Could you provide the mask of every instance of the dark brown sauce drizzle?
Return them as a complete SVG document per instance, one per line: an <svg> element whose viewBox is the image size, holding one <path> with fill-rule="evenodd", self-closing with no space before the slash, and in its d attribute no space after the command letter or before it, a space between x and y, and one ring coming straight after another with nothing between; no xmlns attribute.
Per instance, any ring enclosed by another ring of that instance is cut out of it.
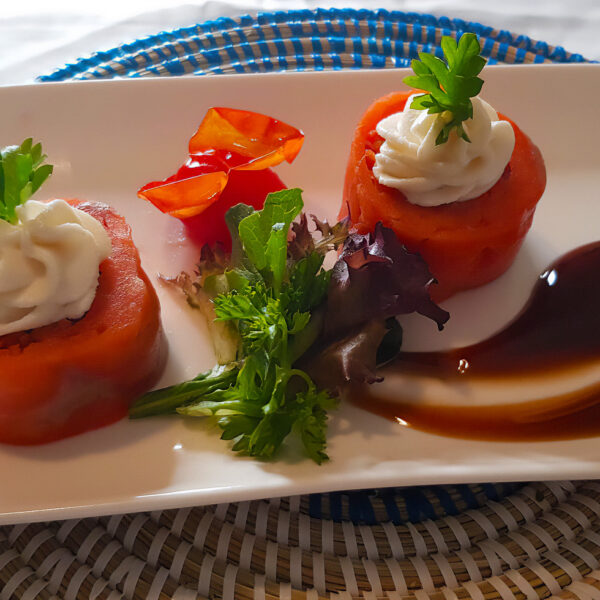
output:
<svg viewBox="0 0 600 600"><path fill-rule="evenodd" d="M600 241L576 249L557 260L540 277L525 308L508 326L493 336L477 344L444 352L404 353L384 368L382 374L397 372L447 379L480 379L506 377L527 379L549 373L568 372L576 367L600 361ZM494 440L533 440L568 439L600 435L600 381L593 386L580 389L560 397L548 398L548 402L564 409L551 411L534 421L527 417L533 405L544 401L486 407L426 406L402 401L402 389L398 393L399 397L387 400L377 397L365 387L350 391L351 400L367 410L415 428L453 437Z"/></svg>

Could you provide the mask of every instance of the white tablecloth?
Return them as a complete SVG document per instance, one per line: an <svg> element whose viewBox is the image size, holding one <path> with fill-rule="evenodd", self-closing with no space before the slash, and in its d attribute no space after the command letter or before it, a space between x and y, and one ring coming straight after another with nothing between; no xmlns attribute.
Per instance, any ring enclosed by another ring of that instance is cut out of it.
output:
<svg viewBox="0 0 600 600"><path fill-rule="evenodd" d="M577 52L590 59L600 60L600 2L596 0L431 0L331 0L324 2L317 0L290 1L280 0L191 0L180 4L167 0L93 0L89 2L78 0L28 0L24 2L2 3L0 10L0 84L13 84L33 81L37 75L49 73L55 68L98 50L105 50L126 42L162 31L190 25L214 18L266 11L324 7L381 8L459 18L526 35L553 45L561 45L571 52Z"/></svg>

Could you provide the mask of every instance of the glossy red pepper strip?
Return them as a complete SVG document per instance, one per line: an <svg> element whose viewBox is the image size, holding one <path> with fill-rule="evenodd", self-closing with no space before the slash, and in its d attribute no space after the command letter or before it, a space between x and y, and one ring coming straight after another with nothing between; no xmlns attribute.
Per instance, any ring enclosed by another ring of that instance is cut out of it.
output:
<svg viewBox="0 0 600 600"><path fill-rule="evenodd" d="M292 162L302 147L304 136L301 131L273 118L257 113L241 110L219 107L209 109L196 133L191 139L189 145L190 158L174 175L163 181L152 182L142 187L138 192L139 197L150 201L161 211L179 218L188 218L199 214L217 201L227 184L230 172L234 170L246 171L263 170L285 161Z"/></svg>

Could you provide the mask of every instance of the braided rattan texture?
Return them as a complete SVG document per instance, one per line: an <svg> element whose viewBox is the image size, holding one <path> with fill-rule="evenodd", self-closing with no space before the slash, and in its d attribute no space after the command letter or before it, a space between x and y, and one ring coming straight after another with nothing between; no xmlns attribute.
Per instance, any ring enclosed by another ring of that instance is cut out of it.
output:
<svg viewBox="0 0 600 600"><path fill-rule="evenodd" d="M390 516L390 497L369 496L370 513L361 515L377 522L369 525L359 518L355 523L345 518L352 509L344 495L320 496L319 517L310 516L315 509L308 496L90 519L0 527L0 597L4 599L158 599L219 598L236 599L415 598L420 600L574 598L590 600L600 597L600 483L587 481L522 484L495 488L493 493L480 486L411 489L428 503L434 518L409 520L410 506L397 495L393 520ZM328 513L331 508L344 518L333 521ZM441 506L454 506L453 515Z"/></svg>
<svg viewBox="0 0 600 600"><path fill-rule="evenodd" d="M164 76L193 74L198 75L284 71L327 70L406 67L419 51L434 52L441 57L440 39L444 35L460 36L463 32L474 32L479 36L483 55L492 63L585 62L582 56L528 37L457 19L412 13L342 9L318 9L260 14L256 17L223 18L168 32L164 32L81 59L40 77L39 81L61 81L73 79L108 79L117 77Z"/></svg>

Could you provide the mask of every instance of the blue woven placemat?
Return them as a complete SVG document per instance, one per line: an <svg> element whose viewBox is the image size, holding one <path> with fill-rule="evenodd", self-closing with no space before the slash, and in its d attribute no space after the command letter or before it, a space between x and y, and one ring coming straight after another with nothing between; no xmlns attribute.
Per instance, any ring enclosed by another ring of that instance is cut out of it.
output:
<svg viewBox="0 0 600 600"><path fill-rule="evenodd" d="M265 13L260 13L255 17L222 18L140 39L78 60L39 77L39 81L63 81L75 79L102 79L118 77L167 76L190 74L197 75L302 70L374 69L404 67L423 50L441 55L440 40L443 35L460 35L465 32L476 32L482 43L482 54L492 63L587 62L581 55L567 52L564 48L533 40L525 36L467 21L421 14L382 10L318 9Z"/></svg>

